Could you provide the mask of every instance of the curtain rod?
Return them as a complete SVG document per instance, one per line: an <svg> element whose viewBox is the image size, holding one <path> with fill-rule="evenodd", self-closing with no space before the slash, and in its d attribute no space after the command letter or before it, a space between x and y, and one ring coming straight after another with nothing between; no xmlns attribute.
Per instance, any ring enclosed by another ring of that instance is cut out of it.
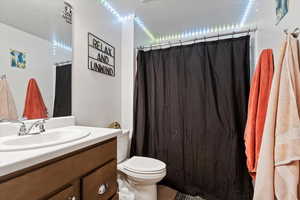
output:
<svg viewBox="0 0 300 200"><path fill-rule="evenodd" d="M70 60L68 61L66 61L54 63L55 66L63 65L67 64L71 64L73 62Z"/></svg>
<svg viewBox="0 0 300 200"><path fill-rule="evenodd" d="M137 47L138 50L149 49L157 47L168 46L176 46L180 44L181 45L184 43L194 42L202 40L210 39L214 38L218 38L231 35L234 36L234 35L248 33L248 34L252 32L256 32L257 30L257 28L250 28L246 30L245 30L229 32L230 33L214 34L216 35L204 36L199 38L195 38L187 40L181 41L181 40L174 42L169 41L169 42L155 44L148 46L143 46Z"/></svg>

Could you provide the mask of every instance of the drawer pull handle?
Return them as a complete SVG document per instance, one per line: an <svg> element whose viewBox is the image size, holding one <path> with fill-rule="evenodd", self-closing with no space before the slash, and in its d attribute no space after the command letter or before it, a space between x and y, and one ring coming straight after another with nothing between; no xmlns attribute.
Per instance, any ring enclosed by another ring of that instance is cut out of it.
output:
<svg viewBox="0 0 300 200"><path fill-rule="evenodd" d="M102 184L99 186L98 193L99 195L103 195L108 189L108 184Z"/></svg>

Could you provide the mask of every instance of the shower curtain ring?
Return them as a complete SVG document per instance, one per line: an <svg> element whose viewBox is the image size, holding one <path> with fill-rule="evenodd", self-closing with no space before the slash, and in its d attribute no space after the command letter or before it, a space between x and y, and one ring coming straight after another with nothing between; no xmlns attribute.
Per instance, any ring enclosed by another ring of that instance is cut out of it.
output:
<svg viewBox="0 0 300 200"><path fill-rule="evenodd" d="M179 40L181 47L182 45L182 40Z"/></svg>
<svg viewBox="0 0 300 200"><path fill-rule="evenodd" d="M232 34L232 40L234 37L235 31L233 31Z"/></svg>
<svg viewBox="0 0 300 200"><path fill-rule="evenodd" d="M299 27L295 28L292 34L295 38L299 38L298 37L300 33L300 29L298 28Z"/></svg>
<svg viewBox="0 0 300 200"><path fill-rule="evenodd" d="M196 44L197 38L194 39L194 44Z"/></svg>

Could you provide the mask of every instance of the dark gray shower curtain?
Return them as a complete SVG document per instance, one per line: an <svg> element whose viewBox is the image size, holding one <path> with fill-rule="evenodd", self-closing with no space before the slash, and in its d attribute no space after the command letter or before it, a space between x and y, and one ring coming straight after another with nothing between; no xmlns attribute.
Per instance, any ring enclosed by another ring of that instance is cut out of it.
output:
<svg viewBox="0 0 300 200"><path fill-rule="evenodd" d="M56 77L55 92L54 111L53 116L55 117L70 116L72 113L72 92L71 94L72 86L72 67L71 63L63 66L57 66L56 69Z"/></svg>
<svg viewBox="0 0 300 200"><path fill-rule="evenodd" d="M247 172L243 136L247 113L249 82L249 35L245 37L200 43L157 50L145 51L139 51L135 88L134 107L134 129L131 152L132 155L148 156L162 160L167 164L167 175L163 183L187 194L198 195L208 200L251 200L253 191L250 177Z"/></svg>

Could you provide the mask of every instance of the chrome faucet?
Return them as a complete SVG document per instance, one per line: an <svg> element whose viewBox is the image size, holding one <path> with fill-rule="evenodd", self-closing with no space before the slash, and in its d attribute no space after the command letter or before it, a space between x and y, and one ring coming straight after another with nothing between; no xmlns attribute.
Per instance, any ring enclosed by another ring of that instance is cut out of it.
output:
<svg viewBox="0 0 300 200"><path fill-rule="evenodd" d="M35 135L40 134L45 132L45 126L44 126L46 122L46 119L41 119L43 120L39 120L35 122L27 129L25 123L22 121L17 121L15 122L21 123L20 130L19 128L18 136L31 135ZM37 128L38 126L39 130L38 132L31 133L31 132L33 128Z"/></svg>
<svg viewBox="0 0 300 200"><path fill-rule="evenodd" d="M40 120L39 120L35 122L30 126L25 135L35 135L40 134L45 132L45 126L44 126L46 122L46 120L44 119ZM39 132L30 133L32 132L30 131L34 128L37 127L39 128Z"/></svg>

